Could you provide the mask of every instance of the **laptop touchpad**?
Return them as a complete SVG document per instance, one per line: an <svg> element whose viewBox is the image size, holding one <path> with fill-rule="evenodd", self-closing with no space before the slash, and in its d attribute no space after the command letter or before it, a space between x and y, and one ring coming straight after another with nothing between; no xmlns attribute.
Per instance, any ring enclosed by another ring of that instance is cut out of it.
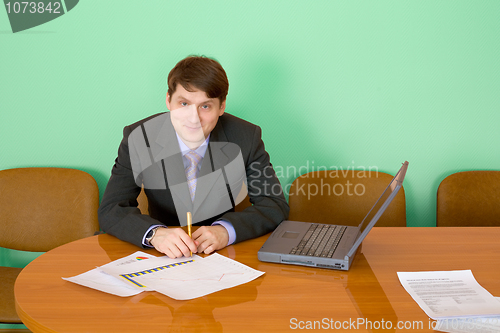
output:
<svg viewBox="0 0 500 333"><path fill-rule="evenodd" d="M300 233L288 231L286 231L282 236L282 238L285 238L294 239L298 237Z"/></svg>

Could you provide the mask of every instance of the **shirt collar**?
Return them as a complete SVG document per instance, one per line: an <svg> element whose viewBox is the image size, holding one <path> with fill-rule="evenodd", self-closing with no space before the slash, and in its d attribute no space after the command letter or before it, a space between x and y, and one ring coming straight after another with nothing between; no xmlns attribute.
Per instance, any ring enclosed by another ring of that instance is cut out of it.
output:
<svg viewBox="0 0 500 333"><path fill-rule="evenodd" d="M209 134L205 141L196 149L193 151L203 158L205 154L207 149L210 136L210 134ZM191 150L182 140L176 132L176 134L178 142L182 155L183 156L185 156Z"/></svg>

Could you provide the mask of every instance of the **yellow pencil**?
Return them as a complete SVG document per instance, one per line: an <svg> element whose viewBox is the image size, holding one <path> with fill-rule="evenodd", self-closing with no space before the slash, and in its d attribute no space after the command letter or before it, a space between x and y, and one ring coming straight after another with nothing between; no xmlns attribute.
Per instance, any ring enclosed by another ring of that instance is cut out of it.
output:
<svg viewBox="0 0 500 333"><path fill-rule="evenodd" d="M191 230L192 220L192 216L190 212L187 212L187 218L188 234L191 239ZM190 251L190 256L192 256L192 251Z"/></svg>

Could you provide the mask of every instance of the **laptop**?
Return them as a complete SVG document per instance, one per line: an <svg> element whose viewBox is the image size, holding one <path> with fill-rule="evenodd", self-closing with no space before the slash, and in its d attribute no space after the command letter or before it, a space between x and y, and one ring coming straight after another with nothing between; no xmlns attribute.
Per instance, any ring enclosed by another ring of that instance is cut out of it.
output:
<svg viewBox="0 0 500 333"><path fill-rule="evenodd" d="M371 209L357 227L353 226L335 225L285 220L276 228L258 252L258 260L266 262L290 264L341 270L349 270L358 247L385 211L402 186L408 165L406 160L400 169ZM361 232L364 222L368 223L365 229Z"/></svg>

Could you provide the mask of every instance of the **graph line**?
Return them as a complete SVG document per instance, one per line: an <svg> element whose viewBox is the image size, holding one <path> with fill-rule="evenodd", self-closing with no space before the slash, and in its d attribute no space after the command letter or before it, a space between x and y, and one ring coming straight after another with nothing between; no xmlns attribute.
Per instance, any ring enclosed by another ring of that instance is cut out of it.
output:
<svg viewBox="0 0 500 333"><path fill-rule="evenodd" d="M183 265L194 262L194 259L186 261L167 265L158 267L151 269L133 273L123 274L119 276L123 278L137 286L141 288L147 287L138 282L134 280L134 277L136 277L160 271L166 269L174 267Z"/></svg>

